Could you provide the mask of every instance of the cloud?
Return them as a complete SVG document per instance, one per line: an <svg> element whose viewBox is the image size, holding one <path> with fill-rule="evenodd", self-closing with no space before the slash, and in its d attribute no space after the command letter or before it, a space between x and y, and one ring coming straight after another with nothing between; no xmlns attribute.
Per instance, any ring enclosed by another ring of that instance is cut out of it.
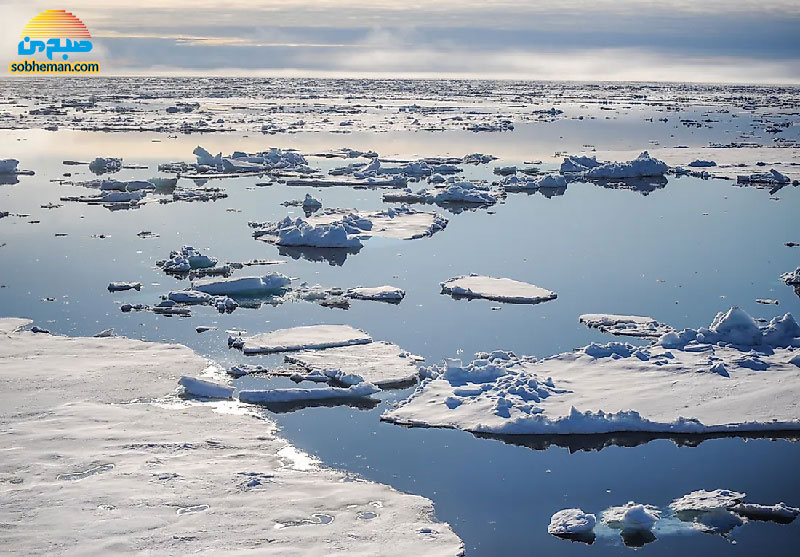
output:
<svg viewBox="0 0 800 557"><path fill-rule="evenodd" d="M800 2L775 0L684 1L622 0L568 0L560 2L441 0L437 2L386 0L363 2L352 0L274 0L217 2L209 0L184 1L170 0L74 0L68 9L83 19L92 33L97 53L104 55L104 73L137 74L311 75L496 77L530 79L630 80L756 82L800 82ZM2 25L4 42L15 41L20 27L45 4L35 0L30 8L10 7Z"/></svg>

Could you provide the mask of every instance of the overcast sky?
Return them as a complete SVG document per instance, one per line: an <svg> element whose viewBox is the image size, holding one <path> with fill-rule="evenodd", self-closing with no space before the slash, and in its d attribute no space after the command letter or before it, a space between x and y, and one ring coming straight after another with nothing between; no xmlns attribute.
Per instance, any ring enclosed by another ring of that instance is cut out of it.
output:
<svg viewBox="0 0 800 557"><path fill-rule="evenodd" d="M0 0L0 47L10 62L15 58L20 31L28 20L44 9L66 9L81 19L91 32L95 49L89 59L102 62L103 74L250 75L429 77L433 76L573 80L643 80L759 83L800 83L800 0L689 0L655 2L648 0L571 0L560 2L469 0L374 0L367 2L348 0L231 0L226 2L203 0L74 0L55 5L50 2Z"/></svg>

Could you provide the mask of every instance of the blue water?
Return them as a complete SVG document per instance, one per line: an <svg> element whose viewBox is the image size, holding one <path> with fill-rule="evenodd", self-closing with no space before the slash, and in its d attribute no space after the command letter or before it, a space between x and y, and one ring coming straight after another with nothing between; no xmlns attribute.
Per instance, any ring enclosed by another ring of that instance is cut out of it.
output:
<svg viewBox="0 0 800 557"><path fill-rule="evenodd" d="M510 135L447 133L426 136L404 133L342 138L332 135L256 138L197 136L172 140L151 134L79 134L5 130L0 135L3 157L13 156L37 174L0 187L0 210L31 215L0 219L0 315L27 317L55 333L85 336L109 327L128 337L183 343L224 365L242 362L278 364L278 357L248 357L227 348L225 329L245 329L251 333L304 324L345 323L364 329L376 339L389 340L433 363L449 356L469 359L474 352L499 348L542 357L611 338L578 324L578 314L599 312L648 315L679 328L708 324L717 312L737 304L756 317L768 319L788 311L800 317L800 299L778 276L797 266L800 248L787 248L783 242L800 240L800 188L788 187L771 196L768 190L738 187L727 181L670 177L665 186L645 194L582 183L570 184L563 195L513 194L497 207L454 214L436 208L451 220L445 230L427 239L400 241L372 238L360 252L333 263L281 257L276 247L252 238L246 222L273 220L302 211L279 204L311 192L328 207L383 208L379 191L272 186L255 188L256 178L240 178L208 183L223 187L230 197L215 202L152 204L133 210L119 211L67 202L55 210L40 207L63 196L89 194L89 190L52 181L71 171L75 180L91 178L86 166L63 166L62 159L88 160L99 154L125 157L125 162L147 165L148 170L123 170L114 178L149 178L161 162L192 159L191 150L198 142L213 151L260 145L375 148L383 154L460 155L480 150L500 156L495 165L518 164L544 154L531 147L531 157L519 156L524 147ZM545 532L551 513L574 505L592 513L633 500L661 507L692 490L723 488L745 491L752 502L800 504L800 445L788 440L708 439L693 448L662 439L628 447L613 444L600 450L580 450L580 443L532 448L445 430L407 429L378 421L386 405L411 393L407 390L383 392L377 409L312 408L273 415L287 439L323 462L434 500L438 519L449 522L465 543L468 555L573 554L615 555L629 551L616 536L599 536L592 547L551 537ZM208 307L195 307L191 319L119 312L121 302L156 304L160 295L189 285L159 271L154 262L187 243L223 261L285 258L282 266L244 268L237 276L276 270L312 284L343 287L391 284L406 289L406 298L398 305L354 301L348 311L302 302L239 309L225 316ZM800 538L800 521L789 525L753 522L729 536L664 534L643 549L649 554L794 554ZM558 299L540 305L503 305L481 300L455 300L439 293L439 281L470 272L510 277L557 291ZM105 285L120 281L142 281L142 292L108 293ZM491 166L469 168L466 177L491 178ZM309 159L312 166L330 168L348 161ZM143 240L135 234L149 229L161 236ZM196 334L197 325L216 325L219 330ZM757 304L756 298L776 298L778 306ZM516 140L536 134L523 128Z"/></svg>

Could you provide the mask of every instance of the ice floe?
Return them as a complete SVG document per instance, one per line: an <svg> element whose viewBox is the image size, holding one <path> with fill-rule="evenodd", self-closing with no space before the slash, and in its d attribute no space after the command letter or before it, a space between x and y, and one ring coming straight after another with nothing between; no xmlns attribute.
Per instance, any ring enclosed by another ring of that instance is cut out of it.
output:
<svg viewBox="0 0 800 557"><path fill-rule="evenodd" d="M473 298L482 298L501 302L534 304L555 299L557 295L556 293L531 284L507 278L498 278L487 276L472 274L453 278L441 283L442 294L449 294L454 297Z"/></svg>
<svg viewBox="0 0 800 557"><path fill-rule="evenodd" d="M356 287L348 289L344 295L350 298L365 300L372 300L392 302L400 302L405 296L405 290L393 286L385 285L376 287Z"/></svg>
<svg viewBox="0 0 800 557"><path fill-rule="evenodd" d="M290 285L292 279L280 273L274 272L259 276L199 279L193 282L193 289L208 294L219 296L239 296L243 297L258 296L281 293Z"/></svg>
<svg viewBox="0 0 800 557"><path fill-rule="evenodd" d="M24 481L23 486L7 484L3 497L3 510L11 516L25 516L25 526L14 534L14 550L30 555L51 553L54 546L71 553L120 553L121 544L144 553L246 552L264 546L265 530L274 544L299 554L324 554L342 547L355 554L459 555L464 548L448 524L434 521L431 501L318 465L287 465L287 458L297 463L311 459L276 435L276 427L260 409L234 401L185 402L172 396L178 378L204 376L210 362L183 346L145 342L123 338L74 338L14 331L28 321L1 318L0 366L3 400L0 416L8 431L13 431L16 450L5 452L2 465ZM187 535L187 519L190 530L203 531L203 536ZM277 524L297 524L303 527L273 528ZM309 521L317 513L328 517ZM370 511L370 521L360 517Z"/></svg>
<svg viewBox="0 0 800 557"><path fill-rule="evenodd" d="M339 387L301 388L266 389L260 390L243 390L238 392L238 397L241 402L254 403L282 403L305 402L318 400L366 398L380 391L377 386L364 382L344 388Z"/></svg>
<svg viewBox="0 0 800 557"><path fill-rule="evenodd" d="M473 362L464 365L457 359L421 370L426 378L409 398L383 414L382 419L401 424L461 428L469 431L503 434L568 434L637 431L656 433L695 433L800 430L800 419L793 393L800 389L800 368L795 364L800 346L800 328L790 314L774 319L761 329L752 318L737 307L717 315L710 327L667 333L650 346L641 347L623 343L596 344L541 360L500 351L478 354Z"/></svg>
<svg viewBox="0 0 800 557"><path fill-rule="evenodd" d="M286 247L338 248L357 249L363 246L362 240L372 236L379 236L400 239L415 239L429 236L442 229L447 225L447 219L435 213L416 211L409 208L401 207L382 211L368 212L330 211L305 219L288 217L276 223L250 223L251 228L255 228L254 237Z"/></svg>
<svg viewBox="0 0 800 557"><path fill-rule="evenodd" d="M800 285L800 266L793 271L790 271L782 274L780 277L783 282L787 285Z"/></svg>
<svg viewBox="0 0 800 557"><path fill-rule="evenodd" d="M657 321L650 317L625 315L607 314L584 314L579 317L579 322L584 324L591 328L599 329L602 332L622 336L658 338L667 333L673 331L673 328Z"/></svg>
<svg viewBox="0 0 800 557"><path fill-rule="evenodd" d="M416 381L419 376L419 371L416 365L422 359L405 351L395 344L381 341L376 341L370 343L330 348L319 350L306 350L284 356L287 362L301 367L308 372L324 373L330 370L335 370L345 374L357 376L370 383L386 388Z"/></svg>
<svg viewBox="0 0 800 557"><path fill-rule="evenodd" d="M222 385L209 381L186 376L182 376L179 381L179 384L184 387L186 393L193 396L205 398L228 399L232 398L235 388Z"/></svg>
<svg viewBox="0 0 800 557"><path fill-rule="evenodd" d="M596 524L596 516L593 514L588 514L577 508L570 508L559 511L552 515L550 523L548 526L548 533L555 535L562 535L579 534L591 532Z"/></svg>
<svg viewBox="0 0 800 557"><path fill-rule="evenodd" d="M142 288L141 282L110 282L107 288L109 292L124 291L134 289L138 291Z"/></svg>
<svg viewBox="0 0 800 557"><path fill-rule="evenodd" d="M168 259L157 261L156 265L162 268L165 272L172 273L188 273L193 270L209 268L214 267L219 261L215 258L204 255L198 250L190 246L184 246L179 250L171 251Z"/></svg>
<svg viewBox="0 0 800 557"><path fill-rule="evenodd" d="M347 325L312 325L277 330L249 337L229 337L228 342L229 346L241 349L244 353L263 353L293 351L328 348L358 344L366 344L372 342L372 338L365 332Z"/></svg>
<svg viewBox="0 0 800 557"><path fill-rule="evenodd" d="M13 174L17 172L17 167L20 162L16 159L0 159L0 174Z"/></svg>
<svg viewBox="0 0 800 557"><path fill-rule="evenodd" d="M612 507L604 511L601 516L601 521L610 527L625 530L651 530L662 514L655 506L639 504L633 502L629 502L622 506Z"/></svg>

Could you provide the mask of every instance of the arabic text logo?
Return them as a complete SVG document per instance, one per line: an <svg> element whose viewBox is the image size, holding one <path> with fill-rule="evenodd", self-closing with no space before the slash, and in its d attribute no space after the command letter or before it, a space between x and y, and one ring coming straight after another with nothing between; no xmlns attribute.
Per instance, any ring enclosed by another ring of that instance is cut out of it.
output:
<svg viewBox="0 0 800 557"><path fill-rule="evenodd" d="M90 33L81 20L71 13L64 10L47 10L39 14L29 21L20 34L21 40L18 45L17 54L21 56L32 56L38 53L44 53L48 60L53 60L53 55L60 55L61 60L67 61L71 55L91 52L93 47ZM50 63L27 60L23 62L11 63L8 70L12 73L95 73L99 70L99 63Z"/></svg>

